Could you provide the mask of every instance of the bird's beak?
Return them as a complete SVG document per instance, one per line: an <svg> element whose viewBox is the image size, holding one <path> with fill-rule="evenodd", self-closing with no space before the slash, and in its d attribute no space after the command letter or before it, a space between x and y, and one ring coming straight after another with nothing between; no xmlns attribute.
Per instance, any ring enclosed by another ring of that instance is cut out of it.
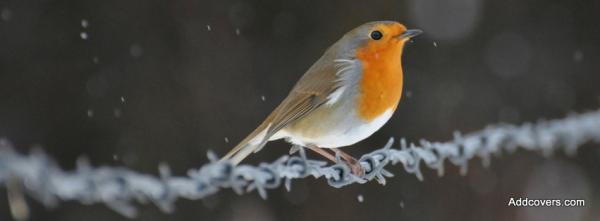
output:
<svg viewBox="0 0 600 221"><path fill-rule="evenodd" d="M417 36L423 33L423 31L419 29L409 29L402 34L397 37L399 39L409 39Z"/></svg>

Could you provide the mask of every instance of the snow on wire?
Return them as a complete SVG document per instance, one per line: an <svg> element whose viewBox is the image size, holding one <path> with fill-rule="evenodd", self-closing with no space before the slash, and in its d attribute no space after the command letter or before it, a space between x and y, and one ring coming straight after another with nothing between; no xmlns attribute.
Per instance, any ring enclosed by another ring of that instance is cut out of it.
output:
<svg viewBox="0 0 600 221"><path fill-rule="evenodd" d="M174 201L179 198L200 199L229 187L239 194L257 190L264 199L267 194L266 190L276 188L283 185L289 190L291 186L291 180L312 176L316 178L325 178L330 185L337 188L356 183L363 183L373 180L385 185L386 179L394 175L383 168L390 164L402 164L406 172L414 174L422 180L420 164L437 170L439 175L444 174L444 163L445 159L461 168L461 173L466 173L468 161L476 156L481 158L485 165L489 165L491 155L506 151L512 152L518 148L539 151L548 156L560 148L568 154L574 154L579 146L588 142L600 143L600 110L581 114L573 114L563 119L527 123L520 126L504 125L489 126L483 130L465 135L455 132L454 139L448 142L433 142L422 140L417 144L408 144L403 138L399 143L399 149L392 148L394 142L391 138L384 147L362 156L359 161L366 170L365 176L359 177L353 176L346 165L338 159L337 163L330 165L323 161L307 159L304 150L300 147L299 156L284 156L271 163L262 163L257 166L247 165L232 166L229 162L219 162L214 154L208 153L210 162L197 169L190 169L186 176L172 176L168 167L164 165L159 166L159 177L132 171L126 168L110 167L93 167L84 159L78 160L76 171L65 171L58 167L56 163L40 150L34 151L28 155L23 155L14 151L9 143L5 141L0 142L0 185L10 187L10 183L17 183L26 193L48 206L55 206L61 201L75 200L85 204L96 203L103 203L125 216L132 217L137 213L133 202L145 203L152 202L165 212L173 211Z"/></svg>

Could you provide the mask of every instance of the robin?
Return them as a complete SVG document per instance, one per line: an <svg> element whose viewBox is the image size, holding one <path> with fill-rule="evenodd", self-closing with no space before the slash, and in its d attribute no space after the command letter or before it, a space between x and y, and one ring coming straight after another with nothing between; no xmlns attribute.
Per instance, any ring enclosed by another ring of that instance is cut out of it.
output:
<svg viewBox="0 0 600 221"><path fill-rule="evenodd" d="M355 175L360 176L364 175L364 170L358 161L348 154L337 148L352 145L370 136L384 125L391 117L401 98L403 83L403 74L401 59L404 45L410 39L422 33L419 29L408 29L402 24L392 21L377 21L364 24L350 31L325 51L318 61L311 66L295 85L288 95L258 127L222 158L222 160L229 160L236 165L250 154L258 152L267 142L283 138L295 145L305 147L335 162L337 153L345 161Z"/></svg>

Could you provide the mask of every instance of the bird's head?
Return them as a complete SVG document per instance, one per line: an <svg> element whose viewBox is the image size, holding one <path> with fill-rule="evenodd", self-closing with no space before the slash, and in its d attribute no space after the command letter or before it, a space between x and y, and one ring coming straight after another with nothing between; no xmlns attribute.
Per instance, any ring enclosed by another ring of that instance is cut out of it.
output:
<svg viewBox="0 0 600 221"><path fill-rule="evenodd" d="M355 57L357 53L367 51L370 53L375 53L379 51L396 51L401 54L405 42L422 33L422 31L418 29L407 29L403 24L393 21L376 21L363 24L345 34L336 44L339 53L345 57Z"/></svg>

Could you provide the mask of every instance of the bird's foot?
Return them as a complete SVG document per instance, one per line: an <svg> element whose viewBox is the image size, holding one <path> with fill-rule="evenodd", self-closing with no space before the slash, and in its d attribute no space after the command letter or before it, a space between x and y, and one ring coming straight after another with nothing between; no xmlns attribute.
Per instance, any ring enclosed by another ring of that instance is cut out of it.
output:
<svg viewBox="0 0 600 221"><path fill-rule="evenodd" d="M344 161L350 168L352 173L356 176L361 177L365 175L365 170L360 163L360 162L350 155L336 148L331 149L337 154L341 155L340 156Z"/></svg>
<svg viewBox="0 0 600 221"><path fill-rule="evenodd" d="M350 155L336 148L331 148L332 151L336 154L338 154L351 170L352 174L356 176L361 177L365 175L365 170L360 163L360 162ZM318 147L314 145L308 145L307 148L334 162L337 162L336 157L330 153L326 151L326 149Z"/></svg>
<svg viewBox="0 0 600 221"><path fill-rule="evenodd" d="M356 176L361 177L365 175L365 170L360 163L360 162L353 158L349 159L351 160L345 160L346 164L350 167L352 174Z"/></svg>

